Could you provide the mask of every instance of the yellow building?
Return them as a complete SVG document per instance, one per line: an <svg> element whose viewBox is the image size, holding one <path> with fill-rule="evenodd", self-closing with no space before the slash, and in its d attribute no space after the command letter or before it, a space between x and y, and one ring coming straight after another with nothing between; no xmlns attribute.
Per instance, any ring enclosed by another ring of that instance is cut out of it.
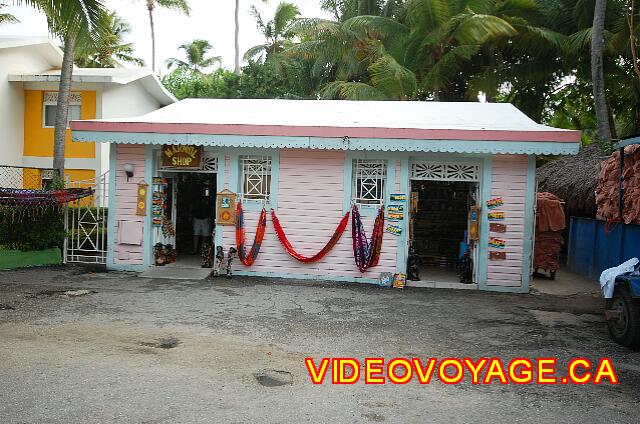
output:
<svg viewBox="0 0 640 424"><path fill-rule="evenodd" d="M0 140L0 165L24 167L23 186L31 188L45 187L53 175L47 169L52 167L53 157L54 128L62 52L50 39L39 37L20 37L0 36L0 126L2 133ZM151 70L116 68L102 69L74 68L68 120L128 117L142 115L174 102L175 98L165 89ZM71 140L71 130L68 129L65 150L65 178L69 183L94 180L108 170L108 146L104 143L76 143Z"/></svg>

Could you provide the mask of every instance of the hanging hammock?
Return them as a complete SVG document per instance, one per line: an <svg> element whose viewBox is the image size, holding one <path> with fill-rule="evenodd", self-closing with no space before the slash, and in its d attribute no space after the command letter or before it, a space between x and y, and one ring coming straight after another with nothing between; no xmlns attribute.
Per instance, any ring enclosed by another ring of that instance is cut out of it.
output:
<svg viewBox="0 0 640 424"><path fill-rule="evenodd" d="M378 264L382 245L384 221L384 209L381 207L376 218L373 229L373 233L370 242L368 242L358 207L354 204L352 214L352 233L354 257L357 267L362 274L369 268L375 267Z"/></svg>
<svg viewBox="0 0 640 424"><path fill-rule="evenodd" d="M308 257L302 255L295 251L295 250L287 238L273 208L271 214L273 225L276 231L278 238L285 249L293 258L301 262L308 263L319 261L332 249L339 240L346 228L350 213L348 212L344 215L334 233L327 243L319 252L312 256Z"/></svg>
<svg viewBox="0 0 640 424"><path fill-rule="evenodd" d="M54 190L38 190L26 189L0 188L0 205L7 206L37 206L58 205L74 201L92 195L95 191L90 188L73 188Z"/></svg>
<svg viewBox="0 0 640 424"><path fill-rule="evenodd" d="M242 263L246 266L251 266L258 256L265 232L266 226L266 211L264 206L259 217L257 228L253 244L247 255L245 248L245 239L244 216L241 202L238 202L236 208L236 240L238 255Z"/></svg>

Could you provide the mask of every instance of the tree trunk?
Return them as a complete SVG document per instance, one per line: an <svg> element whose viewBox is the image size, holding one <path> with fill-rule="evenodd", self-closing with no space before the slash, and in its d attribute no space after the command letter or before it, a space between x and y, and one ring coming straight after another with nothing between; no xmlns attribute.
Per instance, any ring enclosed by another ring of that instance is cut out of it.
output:
<svg viewBox="0 0 640 424"><path fill-rule="evenodd" d="M71 82L73 70L74 49L75 39L70 36L66 36L64 40L64 53L60 77L56 111L54 135L54 148L53 167L58 173L59 178L64 182L65 147L67 128L67 123L69 104L69 97L71 89Z"/></svg>
<svg viewBox="0 0 640 424"><path fill-rule="evenodd" d="M595 5L592 33L591 52L591 66L594 104L597 121L597 129L598 137L603 141L611 141L613 137L608 105L606 97L603 65L604 47L604 31L607 0L596 0Z"/></svg>
<svg viewBox="0 0 640 424"><path fill-rule="evenodd" d="M153 0L147 0L147 7L148 11L150 26L151 37L152 49L152 70L155 75L156 71L156 51L155 34L153 14Z"/></svg>
<svg viewBox="0 0 640 424"><path fill-rule="evenodd" d="M235 22L235 32L234 36L235 46L235 55L234 72L236 75L240 75L240 62L239 39L239 0L235 0L235 12L234 16Z"/></svg>

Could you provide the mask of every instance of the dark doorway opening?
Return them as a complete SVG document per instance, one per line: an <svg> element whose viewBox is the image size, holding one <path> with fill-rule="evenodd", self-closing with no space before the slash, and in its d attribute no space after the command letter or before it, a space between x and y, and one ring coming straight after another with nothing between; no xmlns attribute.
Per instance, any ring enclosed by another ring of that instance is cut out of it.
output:
<svg viewBox="0 0 640 424"><path fill-rule="evenodd" d="M430 281L452 283L461 282L460 269L462 263L462 256L469 248L468 238L469 218L470 207L475 204L477 183L471 182L447 181L431 181L413 180L411 184L412 198L416 199L412 208L410 232L411 245L418 262L420 281Z"/></svg>
<svg viewBox="0 0 640 424"><path fill-rule="evenodd" d="M176 246L178 262L192 261L194 265L199 266L201 260L200 253L201 243L206 240L211 241L212 232L214 228L215 206L217 189L216 184L216 174L206 173L180 173L175 175L174 182L177 186L176 213ZM205 220L208 225L203 225Z"/></svg>

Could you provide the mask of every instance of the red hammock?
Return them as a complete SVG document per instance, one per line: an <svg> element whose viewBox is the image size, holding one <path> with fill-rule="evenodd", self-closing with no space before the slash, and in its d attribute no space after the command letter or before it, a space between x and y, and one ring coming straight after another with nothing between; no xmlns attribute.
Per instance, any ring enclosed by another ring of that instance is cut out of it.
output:
<svg viewBox="0 0 640 424"><path fill-rule="evenodd" d="M285 249L293 258L301 262L308 263L319 261L334 247L341 237L347 225L350 213L348 211L341 220L333 235L324 247L316 254L310 257L304 256L296 252L286 236L273 209L272 208L271 214L273 225L276 231L278 238Z"/></svg>
<svg viewBox="0 0 640 424"><path fill-rule="evenodd" d="M95 192L90 188L73 188L54 190L42 190L22 189L0 188L0 205L17 206L36 206L57 205L66 203L92 195Z"/></svg>
<svg viewBox="0 0 640 424"><path fill-rule="evenodd" d="M384 209L381 207L378 212L374 225L370 241L368 241L364 229L358 208L354 204L352 216L352 233L354 257L357 267L362 274L369 268L377 266L380 256L383 236L384 218Z"/></svg>
<svg viewBox="0 0 640 424"><path fill-rule="evenodd" d="M241 202L238 202L236 208L236 240L238 255L242 263L246 266L251 266L257 258L264 237L266 226L266 210L263 208L259 217L257 228L253 244L248 254L246 253L245 246L245 239L244 216Z"/></svg>

